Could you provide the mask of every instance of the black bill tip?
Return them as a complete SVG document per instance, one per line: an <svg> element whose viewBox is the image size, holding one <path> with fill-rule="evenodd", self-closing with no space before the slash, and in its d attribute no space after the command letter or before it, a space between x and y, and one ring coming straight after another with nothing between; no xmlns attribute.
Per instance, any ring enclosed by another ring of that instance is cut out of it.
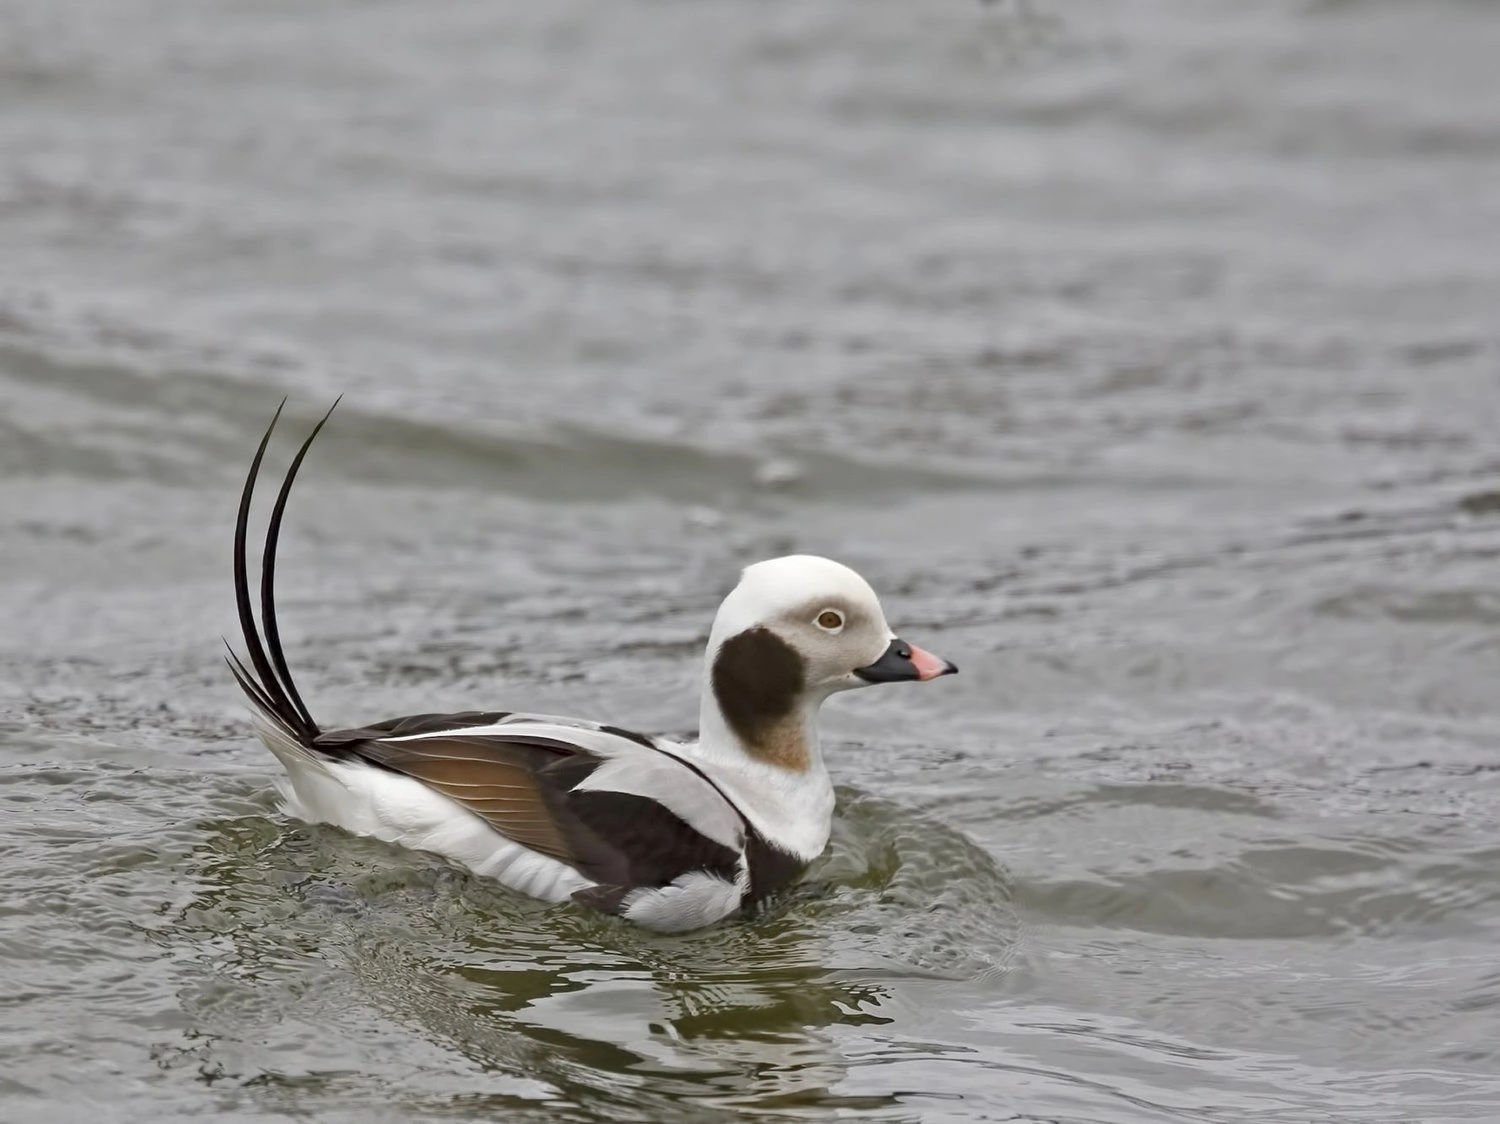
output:
<svg viewBox="0 0 1500 1124"><path fill-rule="evenodd" d="M893 639L880 658L868 666L855 669L854 674L870 683L913 681L925 681L959 672L956 665L932 653L899 639Z"/></svg>

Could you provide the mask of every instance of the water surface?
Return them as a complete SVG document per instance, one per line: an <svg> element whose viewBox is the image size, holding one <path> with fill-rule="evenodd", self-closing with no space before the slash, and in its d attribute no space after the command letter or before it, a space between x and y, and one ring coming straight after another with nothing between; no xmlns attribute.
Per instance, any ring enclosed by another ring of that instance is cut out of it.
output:
<svg viewBox="0 0 1500 1124"><path fill-rule="evenodd" d="M0 857L0 1119L23 1122L860 1119L903 1121L1482 1121L1500 1119L1500 585L1499 119L1493 112L1500 18L1477 2L694 3L13 1L0 18L0 785L7 829ZM283 631L304 693L327 724L471 706L579 713L649 730L690 731L707 622L741 564L790 549L831 553L868 574L900 631L963 665L956 680L837 699L824 727L841 801L832 846L803 883L753 920L669 938L516 897L439 862L281 817L217 644L234 629L227 552L240 473L276 401L304 428L339 391L348 397L308 464L283 538Z"/></svg>

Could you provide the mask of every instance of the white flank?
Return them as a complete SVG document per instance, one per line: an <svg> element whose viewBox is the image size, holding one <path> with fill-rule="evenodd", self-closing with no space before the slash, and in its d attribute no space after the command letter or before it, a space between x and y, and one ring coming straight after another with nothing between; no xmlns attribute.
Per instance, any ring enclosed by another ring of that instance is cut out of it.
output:
<svg viewBox="0 0 1500 1124"><path fill-rule="evenodd" d="M416 780L362 763L329 761L312 755L271 724L258 722L258 734L286 768L286 779L278 781L286 813L308 822L327 823L357 835L367 836L408 848L434 853L517 891L550 902L566 901L574 892L596 884L566 864L508 839L462 806Z"/></svg>

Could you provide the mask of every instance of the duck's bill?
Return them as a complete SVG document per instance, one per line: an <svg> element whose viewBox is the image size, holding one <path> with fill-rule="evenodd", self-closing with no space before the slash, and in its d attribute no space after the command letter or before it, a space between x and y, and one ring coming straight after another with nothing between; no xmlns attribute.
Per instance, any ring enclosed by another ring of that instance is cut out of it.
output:
<svg viewBox="0 0 1500 1124"><path fill-rule="evenodd" d="M956 665L934 654L899 639L893 639L880 658L868 666L856 669L854 675L871 683L910 681L926 681L945 675L958 673Z"/></svg>

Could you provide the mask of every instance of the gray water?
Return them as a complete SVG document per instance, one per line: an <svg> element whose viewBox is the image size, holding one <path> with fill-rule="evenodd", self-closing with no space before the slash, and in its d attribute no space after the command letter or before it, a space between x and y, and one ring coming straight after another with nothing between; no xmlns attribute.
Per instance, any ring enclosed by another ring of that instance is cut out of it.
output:
<svg viewBox="0 0 1500 1124"><path fill-rule="evenodd" d="M0 1121L733 1121L1500 1121L1500 84L1500 11L1480 1L560 3L11 0L0 8L0 1011ZM304 693L329 725L471 706L576 713L651 731L690 731L707 621L741 564L792 549L830 553L867 573L901 633L959 662L959 678L836 699L823 725L841 802L830 852L764 915L687 937L658 937L517 897L440 862L282 817L218 645L234 628L228 566L233 504L253 443L283 393L299 433L341 391L346 400L307 464L283 540L283 630Z"/></svg>

